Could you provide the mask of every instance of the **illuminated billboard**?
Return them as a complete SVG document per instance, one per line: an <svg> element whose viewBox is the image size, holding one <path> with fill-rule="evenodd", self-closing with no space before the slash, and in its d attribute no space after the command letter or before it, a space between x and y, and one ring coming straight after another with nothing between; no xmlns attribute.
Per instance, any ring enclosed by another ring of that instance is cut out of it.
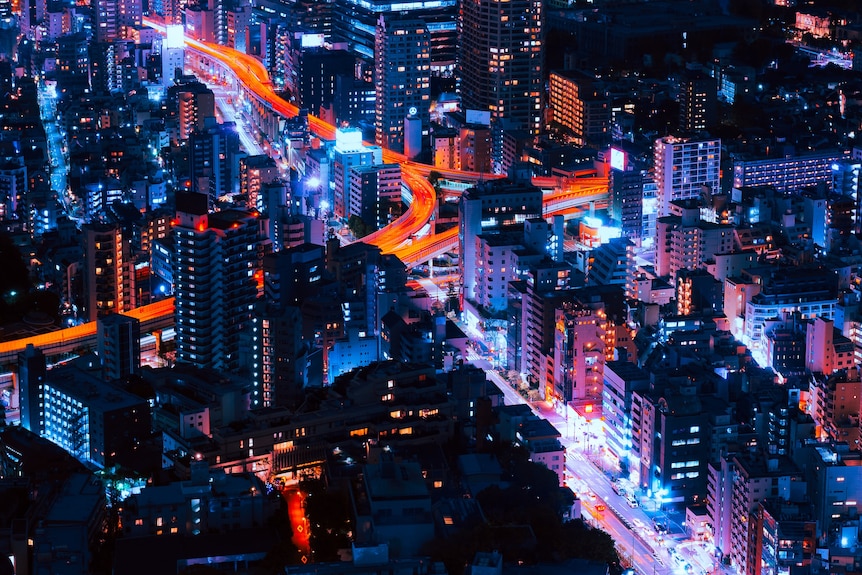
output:
<svg viewBox="0 0 862 575"><path fill-rule="evenodd" d="M490 126L490 111L484 111L467 109L466 112L466 122L469 124L474 124L486 126Z"/></svg>
<svg viewBox="0 0 862 575"><path fill-rule="evenodd" d="M312 48L325 46L324 45L325 38L323 34L303 34L301 37L301 48Z"/></svg>
<svg viewBox="0 0 862 575"><path fill-rule="evenodd" d="M620 171L626 171L627 159L626 153L622 150L615 148L610 148L610 167L615 170Z"/></svg>
<svg viewBox="0 0 862 575"><path fill-rule="evenodd" d="M164 47L168 49L178 49L184 47L184 30L182 25L168 25L166 28L166 39Z"/></svg>

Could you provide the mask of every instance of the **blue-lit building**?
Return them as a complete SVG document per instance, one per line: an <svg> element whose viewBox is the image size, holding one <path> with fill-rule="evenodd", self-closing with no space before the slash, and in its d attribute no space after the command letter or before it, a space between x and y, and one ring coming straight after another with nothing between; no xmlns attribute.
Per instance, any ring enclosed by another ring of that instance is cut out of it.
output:
<svg viewBox="0 0 862 575"><path fill-rule="evenodd" d="M74 364L45 370L45 357L37 349L29 348L22 355L19 371L22 417L23 426L58 445L85 463L101 468L112 465L117 458L129 453L150 434L151 426L150 410L147 401L101 379L100 364L94 355L82 357Z"/></svg>
<svg viewBox="0 0 862 575"><path fill-rule="evenodd" d="M646 391L649 386L649 374L633 363L621 361L612 361L605 364L603 376L602 407L602 414L605 420L605 427L608 449L619 459L622 470L628 469L639 470L638 458L632 450L632 425L631 416L633 391Z"/></svg>
<svg viewBox="0 0 862 575"><path fill-rule="evenodd" d="M501 180L491 180L464 191L459 204L459 250L464 278L463 294L465 299L475 301L477 292L476 280L474 274L468 273L484 266L504 266L508 263L502 260L481 262L476 239L480 234L500 233L504 227L523 222L530 218L538 218L542 216L542 191L528 182ZM488 254L492 258L495 254L492 249Z"/></svg>
<svg viewBox="0 0 862 575"><path fill-rule="evenodd" d="M793 191L831 181L833 164L846 157L845 152L838 150L827 151L773 158L750 159L738 158L733 161L733 187L773 186L777 191L784 192Z"/></svg>

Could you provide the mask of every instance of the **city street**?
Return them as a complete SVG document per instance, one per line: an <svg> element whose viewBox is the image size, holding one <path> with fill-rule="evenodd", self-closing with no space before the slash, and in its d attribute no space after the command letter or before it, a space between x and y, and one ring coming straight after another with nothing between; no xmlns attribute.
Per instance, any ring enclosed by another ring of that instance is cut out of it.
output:
<svg viewBox="0 0 862 575"><path fill-rule="evenodd" d="M561 433L560 441L566 449L567 483L582 502L582 516L587 522L608 532L617 543L617 548L624 563L629 564L641 575L704 575L713 572L717 566L708 543L689 541L680 523L672 520L654 504L648 512L644 507L631 507L625 497L614 492L611 486L611 477L601 469L605 464L609 470L612 464L605 456L601 437L593 437L582 432L573 421L569 421L544 401L530 402L492 367L491 362L473 351L468 356L468 360L475 366L485 370L487 377L502 391L506 405L527 404L537 416L550 421ZM670 526L670 534L666 536L658 533L653 526L653 518L659 518ZM599 505L604 505L604 510L599 510Z"/></svg>

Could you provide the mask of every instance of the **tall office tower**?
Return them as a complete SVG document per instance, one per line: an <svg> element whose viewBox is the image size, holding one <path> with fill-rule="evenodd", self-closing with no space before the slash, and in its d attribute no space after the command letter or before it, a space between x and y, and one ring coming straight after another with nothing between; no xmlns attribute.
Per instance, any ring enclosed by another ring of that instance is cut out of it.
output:
<svg viewBox="0 0 862 575"><path fill-rule="evenodd" d="M670 205L672 201L683 199L699 198L720 192L720 166L721 144L719 139L697 140L668 136L656 140L654 146L654 179L658 187L658 217L670 215Z"/></svg>
<svg viewBox="0 0 862 575"><path fill-rule="evenodd" d="M543 3L539 0L463 0L459 22L459 53L458 60L462 109L489 111L493 120L504 128L522 129L537 135L542 128L543 116L542 96L544 92L543 64L544 54L544 28Z"/></svg>
<svg viewBox="0 0 862 575"><path fill-rule="evenodd" d="M268 216L272 214L266 208L267 198L261 193L265 185L273 182L279 177L279 171L274 159L266 155L255 155L241 158L239 162L239 193L245 197L248 209L254 209L260 211L267 211Z"/></svg>
<svg viewBox="0 0 862 575"><path fill-rule="evenodd" d="M196 130L201 131L205 129L205 118L215 118L215 95L205 84L195 81L192 82L184 82L176 87L175 92L177 100L178 120L178 136L180 140L187 140L192 132Z"/></svg>
<svg viewBox="0 0 862 575"><path fill-rule="evenodd" d="M27 430L40 435L44 427L43 385L47 369L46 359L40 349L28 344L25 350L18 354L18 379L19 393L20 423Z"/></svg>
<svg viewBox="0 0 862 575"><path fill-rule="evenodd" d="M338 78L342 76L353 77L357 57L345 50L329 50L322 47L312 47L302 48L297 56L297 73L295 79L286 78L287 82L295 81L297 85L294 90L299 96L299 106L308 110L312 115L320 115L321 108L327 107L333 104L337 88Z"/></svg>
<svg viewBox="0 0 862 575"><path fill-rule="evenodd" d="M680 107L679 130L684 133L701 131L715 126L718 120L717 115L718 104L717 99L717 83L715 79L701 71L686 71L681 80L679 98Z"/></svg>
<svg viewBox="0 0 862 575"><path fill-rule="evenodd" d="M93 4L95 36L97 42L108 42L118 39L131 37L131 29L140 28L142 24L143 9L141 0L96 0Z"/></svg>
<svg viewBox="0 0 862 575"><path fill-rule="evenodd" d="M629 157L625 152L617 148L612 148L610 154L611 158L609 176L610 207L609 214L613 220L620 222L622 235L630 240L637 246L641 245L643 222L644 185L648 179L648 175L641 162Z"/></svg>
<svg viewBox="0 0 862 575"><path fill-rule="evenodd" d="M381 14L377 22L375 45L375 75L376 103L375 126L377 144L398 152L405 152L405 118L409 116L419 118L423 130L427 130L430 117L430 65L431 49L430 34L425 23L417 19L407 19Z"/></svg>
<svg viewBox="0 0 862 575"><path fill-rule="evenodd" d="M257 296L262 257L266 247L263 228L265 221L248 212L237 210L229 210L208 214L208 196L194 193L178 193L176 198L177 218L174 227L174 269L177 360L182 362L218 370L235 370L240 366L241 335L248 326Z"/></svg>
<svg viewBox="0 0 862 575"><path fill-rule="evenodd" d="M98 353L102 366L102 372L105 380L110 381L121 379L140 372L141 363L140 328L140 321L135 318L118 314L110 314L97 320L97 339Z"/></svg>
<svg viewBox="0 0 862 575"><path fill-rule="evenodd" d="M373 166L359 166L351 168L350 172L349 195L350 199L348 213L354 215L358 215L366 225L380 229L401 215L402 206L401 199L401 168L399 164L380 164Z"/></svg>
<svg viewBox="0 0 862 575"><path fill-rule="evenodd" d="M189 171L192 175L191 188L192 192L207 194L212 206L222 195L234 193L238 182L238 159L240 155L239 138L233 123L218 124L215 117L204 119L204 130L192 130L189 139Z"/></svg>
<svg viewBox="0 0 862 575"><path fill-rule="evenodd" d="M476 301L476 277L473 271L477 269L477 236L501 231L506 227L529 219L542 217L542 193L540 189L527 182L504 180L491 180L470 188L463 193L459 206L459 251L461 255L461 271L463 279L463 297L470 301ZM504 262L493 263L493 258L488 265L498 265ZM495 254L492 250L488 255L492 258Z"/></svg>
<svg viewBox="0 0 862 575"><path fill-rule="evenodd" d="M136 307L133 262L129 253L129 243L125 241L119 225L94 223L83 225L82 230L84 257L83 276L84 298L83 315L92 321L111 313L121 313Z"/></svg>
<svg viewBox="0 0 862 575"><path fill-rule="evenodd" d="M431 50L430 57L431 76L448 76L454 71L456 60L458 0L442 0L431 2L395 3L390 0L335 0L333 6L333 35L348 42L349 49L371 64L375 56L375 27L380 16L400 15L405 18L421 20L425 22L430 33ZM368 73L374 69L368 68Z"/></svg>
<svg viewBox="0 0 862 575"><path fill-rule="evenodd" d="M336 217L345 218L352 215L349 211L349 173L351 168L357 166L368 166L381 163L382 159L382 151L380 147L375 147L364 146L362 142L362 131L356 128L336 129L336 144L332 151L333 178L334 184L332 208Z"/></svg>
<svg viewBox="0 0 862 575"><path fill-rule="evenodd" d="M57 43L57 67L56 74L57 80L64 88L69 95L79 94L89 89L91 72L90 67L89 42L85 32L78 33L61 36Z"/></svg>

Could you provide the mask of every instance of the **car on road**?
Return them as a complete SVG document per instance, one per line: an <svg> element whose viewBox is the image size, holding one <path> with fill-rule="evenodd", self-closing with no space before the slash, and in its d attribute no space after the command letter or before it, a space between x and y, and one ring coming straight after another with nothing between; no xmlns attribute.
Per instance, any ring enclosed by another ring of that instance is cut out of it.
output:
<svg viewBox="0 0 862 575"><path fill-rule="evenodd" d="M603 504L600 504L596 505L596 511L599 512L603 512L606 510L606 506Z"/></svg>

